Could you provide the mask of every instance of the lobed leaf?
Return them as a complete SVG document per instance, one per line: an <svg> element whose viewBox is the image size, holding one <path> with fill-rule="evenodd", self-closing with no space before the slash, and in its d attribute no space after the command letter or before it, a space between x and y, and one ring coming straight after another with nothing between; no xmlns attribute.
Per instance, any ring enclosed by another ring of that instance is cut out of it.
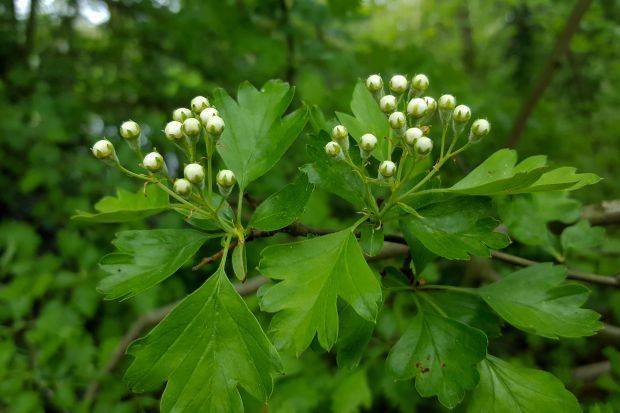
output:
<svg viewBox="0 0 620 413"><path fill-rule="evenodd" d="M321 347L329 350L335 344L338 334L338 323L337 298L341 298L350 305L359 316L371 322L375 322L382 296L380 282L367 264L351 228L339 232L290 244L270 246L263 250L259 268L262 274L279 282L267 289L261 294L260 303L262 310L276 313L272 320L270 328L277 348L293 348L298 355L308 347L316 334Z"/></svg>
<svg viewBox="0 0 620 413"><path fill-rule="evenodd" d="M154 230L134 230L118 232L113 243L119 251L104 256L100 262L100 267L109 275L98 284L98 290L106 295L107 299L129 298L158 284L174 273L189 259L196 253L206 240L218 237L218 235L212 235L189 229L158 229Z"/></svg>
<svg viewBox="0 0 620 413"><path fill-rule="evenodd" d="M242 413L244 409L238 386L257 399L265 403L272 391L274 374L282 371L281 361L277 352L266 336L257 320L231 284L223 270L217 270L201 287L178 304L167 317L146 336L132 343L127 352L135 358L125 373L125 378L131 388L139 392L156 389L164 380L168 382L161 401L161 413L186 411L200 413Z"/></svg>
<svg viewBox="0 0 620 413"><path fill-rule="evenodd" d="M95 204L94 208L97 212L76 211L76 214L71 217L71 219L82 222L95 223L120 223L145 218L162 212L169 208L168 194L159 188L153 185L149 185L145 189L141 189L135 193L132 193L120 188L117 189L117 197L107 196L103 198Z"/></svg>
<svg viewBox="0 0 620 413"><path fill-rule="evenodd" d="M222 117L226 123L226 127L218 143L218 151L229 169L235 173L240 188L244 189L251 182L263 175L273 167L303 130L307 120L309 110L304 106L283 117L293 98L294 89L284 82L276 80L266 82L260 91L248 82L243 83L238 87L237 102L222 89L215 89L214 94L215 102Z"/></svg>
<svg viewBox="0 0 620 413"><path fill-rule="evenodd" d="M506 321L521 330L548 338L589 336L595 334L602 326L599 320L600 315L592 310L580 308L587 300L590 291L584 286L576 283L565 283L566 275L566 268L546 263L542 263L515 272L498 281L480 288L480 296Z"/></svg>
<svg viewBox="0 0 620 413"><path fill-rule="evenodd" d="M575 396L566 390L562 382L548 372L513 365L493 356L489 355L477 366L480 373L480 383L473 392L467 411L471 413L485 412L504 413L520 412L525 413L556 412L578 413L582 411Z"/></svg>
<svg viewBox="0 0 620 413"><path fill-rule="evenodd" d="M287 185L279 191L269 197L257 207L249 222L249 226L258 230L271 231L277 230L285 227L298 220L303 213L307 203L314 189L314 185L309 182L306 174L300 174L293 183Z"/></svg>

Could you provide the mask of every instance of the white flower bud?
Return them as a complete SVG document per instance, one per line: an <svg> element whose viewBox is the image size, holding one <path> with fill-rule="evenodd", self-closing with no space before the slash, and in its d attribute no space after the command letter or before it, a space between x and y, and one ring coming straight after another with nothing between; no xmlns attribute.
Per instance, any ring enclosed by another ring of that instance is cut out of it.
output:
<svg viewBox="0 0 620 413"><path fill-rule="evenodd" d="M471 133L476 136L478 137L482 137L487 135L490 131L491 124L485 119L478 119L473 122L473 123L471 127Z"/></svg>
<svg viewBox="0 0 620 413"><path fill-rule="evenodd" d="M333 140L336 141L345 140L343 139L348 138L348 130L342 125L336 125L332 130L331 135Z"/></svg>
<svg viewBox="0 0 620 413"><path fill-rule="evenodd" d="M208 99L203 96L196 96L191 100L191 104L190 104L192 111L196 114L200 114L202 111L210 106Z"/></svg>
<svg viewBox="0 0 620 413"><path fill-rule="evenodd" d="M385 113L390 113L394 111L396 109L397 105L397 101L394 95L386 95L381 98L379 104L381 110Z"/></svg>
<svg viewBox="0 0 620 413"><path fill-rule="evenodd" d="M423 131L420 129L416 127L412 128L410 128L406 130L404 137L405 143L408 145L413 146L418 139L422 137L423 137Z"/></svg>
<svg viewBox="0 0 620 413"><path fill-rule="evenodd" d="M100 159L107 159L113 157L115 152L113 144L109 140L103 139L96 142L93 146L91 150L94 156Z"/></svg>
<svg viewBox="0 0 620 413"><path fill-rule="evenodd" d="M393 112L389 117L389 123L391 128L397 130L399 130L403 128L406 124L406 119L405 115L401 112Z"/></svg>
<svg viewBox="0 0 620 413"><path fill-rule="evenodd" d="M178 108L173 111L172 117L174 121L182 122L191 117L192 117L192 112L187 108Z"/></svg>
<svg viewBox="0 0 620 413"><path fill-rule="evenodd" d="M369 133L362 135L362 136L360 140L359 147L364 151L368 153L372 152L376 147L378 142L376 136L370 133Z"/></svg>
<svg viewBox="0 0 620 413"><path fill-rule="evenodd" d="M234 186L236 182L236 178L234 173L230 170L220 170L217 175L216 177L216 181L218 185L224 188L230 188Z"/></svg>
<svg viewBox="0 0 620 413"><path fill-rule="evenodd" d="M381 163L379 167L378 171L381 176L385 178L389 178L393 176L396 171L396 165L393 161L386 160Z"/></svg>
<svg viewBox="0 0 620 413"><path fill-rule="evenodd" d="M366 80L366 87L372 92L377 92L383 88L383 81L380 75L376 74L374 74L369 76Z"/></svg>
<svg viewBox="0 0 620 413"><path fill-rule="evenodd" d="M417 119L422 117L426 114L428 110L428 106L424 99L420 98L414 98L409 101L407 108L407 113L409 116Z"/></svg>
<svg viewBox="0 0 620 413"><path fill-rule="evenodd" d="M225 126L224 120L221 117L217 116L211 116L207 121L206 125L206 129L208 133L214 136L219 136L223 133Z"/></svg>
<svg viewBox="0 0 620 413"><path fill-rule="evenodd" d="M439 109L450 110L450 111L454 109L456 105L456 100L454 96L447 94L445 94L440 97L438 101L438 105Z"/></svg>
<svg viewBox="0 0 620 413"><path fill-rule="evenodd" d="M426 96L422 99L424 99L428 107L427 114L432 114L436 111L437 107L437 103L434 98L433 98L429 96Z"/></svg>
<svg viewBox="0 0 620 413"><path fill-rule="evenodd" d="M158 172L163 168L164 164L164 160L161 154L157 152L150 152L144 157L143 162L143 167L152 172Z"/></svg>
<svg viewBox="0 0 620 413"><path fill-rule="evenodd" d="M342 151L340 146L337 142L331 141L325 145L325 151L328 156L336 158L342 156Z"/></svg>
<svg viewBox="0 0 620 413"><path fill-rule="evenodd" d="M401 75L395 75L390 79L389 84L389 88L393 93L398 94L398 95L403 93L407 90L408 84L408 82L405 76Z"/></svg>
<svg viewBox="0 0 620 413"><path fill-rule="evenodd" d="M491 126L487 119L478 119L473 122L470 130L469 141L475 143L481 140L485 136L489 134Z"/></svg>
<svg viewBox="0 0 620 413"><path fill-rule="evenodd" d="M178 140L184 138L183 128L183 124L178 121L171 121L167 123L164 131L166 138L170 140Z"/></svg>
<svg viewBox="0 0 620 413"><path fill-rule="evenodd" d="M418 92L418 94L421 94L428 89L429 85L429 80L427 76L423 74L417 74L412 80L412 86L414 90Z"/></svg>
<svg viewBox="0 0 620 413"><path fill-rule="evenodd" d="M453 119L456 123L465 123L469 121L471 117L471 111L469 107L465 105L459 105L454 109L452 117Z"/></svg>
<svg viewBox="0 0 620 413"><path fill-rule="evenodd" d="M419 157L423 157L427 156L431 152L433 148L433 144L431 140L427 137L424 137L424 136L417 139L414 146L414 149L416 153Z"/></svg>
<svg viewBox="0 0 620 413"><path fill-rule="evenodd" d="M194 137L198 135L200 133L201 125L199 120L195 118L191 117L193 118L188 118L184 121L183 122L183 131L186 135Z"/></svg>
<svg viewBox="0 0 620 413"><path fill-rule="evenodd" d="M190 195L192 191L192 187L191 183L187 180L182 178L180 179L176 179L173 185L173 188L174 192L184 197L186 197Z"/></svg>
<svg viewBox="0 0 620 413"><path fill-rule="evenodd" d="M210 118L214 116L219 116L219 112L216 108L210 107L205 109L200 113L200 119L202 123L206 126L209 119Z"/></svg>
<svg viewBox="0 0 620 413"><path fill-rule="evenodd" d="M194 184L199 184L204 181L205 175L203 167L199 164L195 163L192 163L187 165L184 169L184 177L190 182Z"/></svg>
<svg viewBox="0 0 620 413"><path fill-rule="evenodd" d="M141 131L140 126L135 122L130 120L122 123L120 127L120 135L125 139L135 139L139 137Z"/></svg>

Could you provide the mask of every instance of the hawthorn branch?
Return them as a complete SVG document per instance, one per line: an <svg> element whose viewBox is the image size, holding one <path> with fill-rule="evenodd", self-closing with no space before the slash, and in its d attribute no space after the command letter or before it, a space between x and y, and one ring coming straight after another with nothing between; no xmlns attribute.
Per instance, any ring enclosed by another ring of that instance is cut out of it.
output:
<svg viewBox="0 0 620 413"><path fill-rule="evenodd" d="M570 43L572 38L577 31L581 20L593 1L591 0L577 0L567 20L563 30L556 42L554 49L545 64L540 77L528 96L523 102L520 110L515 120L511 131L506 141L507 147L515 147L520 139L525 128L528 120L538 102L542 97L545 91L551 83L553 76L560 65L561 59L565 56L569 49Z"/></svg>

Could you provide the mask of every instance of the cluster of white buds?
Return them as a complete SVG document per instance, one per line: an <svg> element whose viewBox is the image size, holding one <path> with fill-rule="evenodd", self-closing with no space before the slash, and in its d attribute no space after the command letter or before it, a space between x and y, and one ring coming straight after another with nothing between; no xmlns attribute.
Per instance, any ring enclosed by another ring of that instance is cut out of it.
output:
<svg viewBox="0 0 620 413"><path fill-rule="evenodd" d="M216 182L221 195L226 198L231 192L236 182L236 178L234 173L230 170L224 169L225 170L220 170L216 176Z"/></svg>

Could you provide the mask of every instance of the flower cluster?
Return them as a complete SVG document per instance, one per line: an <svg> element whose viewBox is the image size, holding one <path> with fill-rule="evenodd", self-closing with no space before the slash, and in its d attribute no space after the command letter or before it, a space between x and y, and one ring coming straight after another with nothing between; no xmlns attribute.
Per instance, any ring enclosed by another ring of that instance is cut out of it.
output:
<svg viewBox="0 0 620 413"><path fill-rule="evenodd" d="M457 106L455 97L446 93L437 99L425 95L430 83L428 77L423 74L417 74L410 80L402 75L393 75L385 88L381 75L373 74L366 79L365 85L375 98L380 109L386 116L390 131L388 136L376 136L368 132L359 137L358 142L361 157L365 164L380 142L386 142L384 153L379 158L384 160L379 164L377 173L378 179L386 179L394 177L398 166L392 159L393 153L399 149L402 163L407 157L415 160L427 157L432 153L434 146L433 140L429 135L432 129L432 123L437 112L441 123L441 148L438 158L438 163L453 156L480 140L490 132L490 123L485 119L478 119L473 122L469 130L468 143L455 151L455 144L471 119L471 109L463 103ZM349 133L344 125L336 125L331 132L332 141L325 146L326 153L335 159L351 163L349 137ZM445 150L447 134L451 128L452 134L451 144Z"/></svg>
<svg viewBox="0 0 620 413"><path fill-rule="evenodd" d="M183 168L183 178L173 179L170 175L164 158L155 148L143 157L141 149L145 140L142 135L140 126L135 122L131 120L122 123L119 129L120 136L127 142L129 146L142 160L140 166L148 172L148 176L134 173L122 166L116 154L114 146L109 140L105 139L100 140L94 144L91 150L94 156L119 169L130 176L139 177L148 181L161 183L168 181L172 184L172 191L178 196L188 199L194 195L204 199L205 180L206 174L202 161L206 160L208 173L211 174L211 163L215 150L215 145L225 129L225 122L219 115L218 110L210 104L209 100L201 95L191 99L190 108L176 108L172 114L172 120L167 123L163 131L166 138L180 148L185 154L189 161ZM216 176L216 183L222 197L227 197L231 192L236 182L235 174L229 170L220 170ZM199 159L197 155L197 145L202 137L205 143L204 156ZM210 196L211 186L211 178L209 175L208 190ZM161 177L161 181L152 180Z"/></svg>

